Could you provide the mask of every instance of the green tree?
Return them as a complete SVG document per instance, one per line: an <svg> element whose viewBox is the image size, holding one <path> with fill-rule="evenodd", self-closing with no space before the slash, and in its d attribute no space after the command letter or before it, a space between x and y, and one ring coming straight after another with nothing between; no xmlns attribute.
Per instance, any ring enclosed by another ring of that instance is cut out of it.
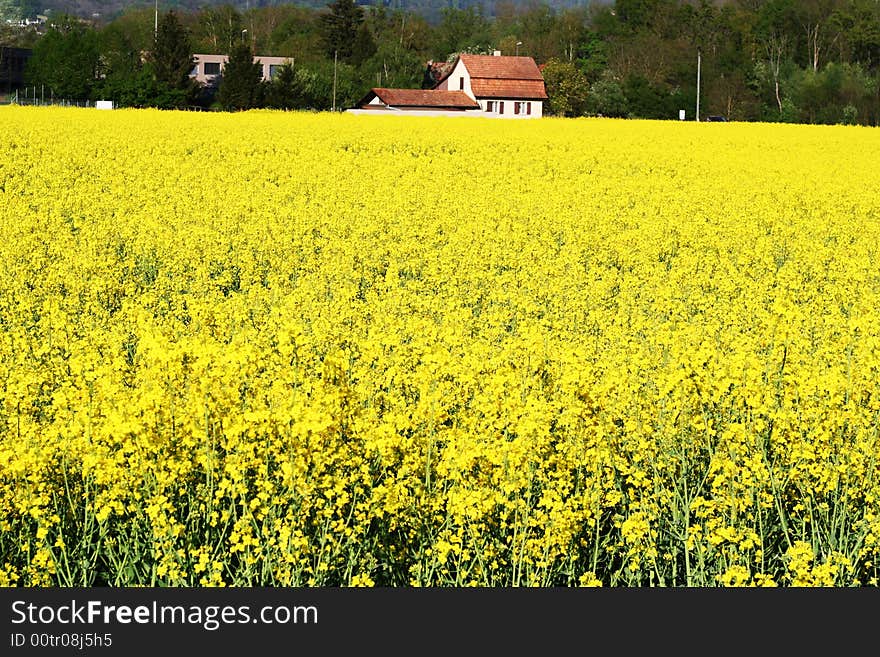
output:
<svg viewBox="0 0 880 657"><path fill-rule="evenodd" d="M384 7L372 7L366 16L365 21L369 26L374 37L377 45L394 43L400 47L410 51L423 53L425 60L430 56L431 27L424 17L409 11L396 10L388 12Z"/></svg>
<svg viewBox="0 0 880 657"><path fill-rule="evenodd" d="M230 3L219 6L202 10L199 14L195 40L198 51L213 54L223 54L230 53L237 43L241 41L243 27L242 16Z"/></svg>
<svg viewBox="0 0 880 657"><path fill-rule="evenodd" d="M375 54L377 50L377 44L368 26L363 22L358 29L354 43L352 46L352 52L350 58L350 62L356 66L359 66Z"/></svg>
<svg viewBox="0 0 880 657"><path fill-rule="evenodd" d="M566 52L569 47L568 37L560 34L560 26L557 16L551 7L546 4L534 4L521 14L520 18L521 32L520 39L523 45L519 49L519 54L527 54L539 62L546 62L552 59L562 59L571 61ZM504 52L505 55L515 54L515 52Z"/></svg>
<svg viewBox="0 0 880 657"><path fill-rule="evenodd" d="M179 91L184 103L193 97L194 84L190 75L195 63L189 33L179 20L176 13L172 10L164 14L159 22L153 46L148 58L153 67L155 78L158 85L170 91Z"/></svg>
<svg viewBox="0 0 880 657"><path fill-rule="evenodd" d="M243 42L236 45L230 54L228 60L223 69L218 91L217 100L222 108L228 111L245 110L259 106L260 100L262 69L260 64L254 61L254 56L248 43Z"/></svg>
<svg viewBox="0 0 880 657"><path fill-rule="evenodd" d="M112 32L120 35L120 40L124 40L137 54L140 59L140 52L148 52L153 48L155 39L154 24L154 10L151 5L149 8L141 7L131 7L125 10L104 27L101 31L102 33ZM105 47L102 43L102 52Z"/></svg>
<svg viewBox="0 0 880 657"><path fill-rule="evenodd" d="M490 24L481 11L473 7L463 9L445 8L442 13L442 19L435 31L435 37L432 51L437 59L445 59L454 53L465 52L491 51L491 41Z"/></svg>
<svg viewBox="0 0 880 657"><path fill-rule="evenodd" d="M80 21L66 16L60 18L52 24L44 36L40 38L34 46L33 53L27 64L25 77L30 85L43 85L46 89L46 96L50 92L56 97L79 100L91 99L95 88L99 66L99 51L96 31L86 28Z"/></svg>
<svg viewBox="0 0 880 657"><path fill-rule="evenodd" d="M869 77L858 64L843 64L831 63L817 72L810 67L795 72L789 82L791 100L797 111L798 122L826 124L868 122L872 101L876 93L876 81Z"/></svg>
<svg viewBox="0 0 880 657"><path fill-rule="evenodd" d="M126 73L115 73L102 79L98 86L98 94L102 99L112 100L117 107L148 107L157 106L161 93L157 87L152 69L147 65Z"/></svg>
<svg viewBox="0 0 880 657"><path fill-rule="evenodd" d="M587 99L587 113L594 116L601 116L615 118L626 118L629 113L628 101L620 83L607 73L591 84Z"/></svg>
<svg viewBox="0 0 880 657"><path fill-rule="evenodd" d="M324 46L319 30L318 13L311 9L289 6L290 14L276 26L270 34L268 47L272 55L288 57L295 57L297 62L316 61L324 57Z"/></svg>
<svg viewBox="0 0 880 657"><path fill-rule="evenodd" d="M679 109L691 106L690 102L685 102L683 95L680 91L671 91L663 85L654 83L639 75L632 75L624 80L623 88L631 116L635 118L656 119L670 119L677 118Z"/></svg>
<svg viewBox="0 0 880 657"><path fill-rule="evenodd" d="M560 61L554 58L547 61L543 69L543 73L548 97L548 104L549 114L568 117L582 116L586 113L589 90L589 85L574 63Z"/></svg>
<svg viewBox="0 0 880 657"><path fill-rule="evenodd" d="M325 52L330 60L335 57L344 62L351 63L355 43L359 29L364 20L363 10L358 6L354 0L336 0L328 6L329 12L321 15L320 20L321 31Z"/></svg>
<svg viewBox="0 0 880 657"><path fill-rule="evenodd" d="M112 23L99 32L98 39L100 54L100 71L97 85L97 95L106 100L113 100L117 106L134 107L154 106L157 93L157 87L151 65L141 62L140 51L132 42L136 37L120 23Z"/></svg>
<svg viewBox="0 0 880 657"><path fill-rule="evenodd" d="M835 10L830 17L830 23L836 35L835 44L837 48L839 60L843 63L858 63L870 71L880 67L880 4L873 0L851 0Z"/></svg>
<svg viewBox="0 0 880 657"><path fill-rule="evenodd" d="M676 29L677 15L680 3L674 0L616 0L614 4L616 16L625 29L632 32L650 32L660 35L671 36L671 32Z"/></svg>
<svg viewBox="0 0 880 657"><path fill-rule="evenodd" d="M608 66L608 46L607 42L599 37L597 33L593 32L588 32L578 44L576 52L576 58L575 63L580 71L585 75L588 81L592 81L598 79Z"/></svg>
<svg viewBox="0 0 880 657"><path fill-rule="evenodd" d="M303 103L305 108L317 110L329 110L333 108L342 109L353 107L366 91L363 84L358 80L358 70L350 64L340 63L336 68L336 82L334 86L334 63L325 61L311 63L307 67L297 68L298 79L303 83Z"/></svg>
<svg viewBox="0 0 880 657"><path fill-rule="evenodd" d="M0 23L2 23L6 20L16 20L20 18L20 11L18 5L11 0L0 0Z"/></svg>
<svg viewBox="0 0 880 657"><path fill-rule="evenodd" d="M424 74L424 61L413 52L401 46L395 41L382 42L375 54L361 66L361 71L364 82L364 91L372 87L411 88L419 88Z"/></svg>
<svg viewBox="0 0 880 657"><path fill-rule="evenodd" d="M25 48L32 49L37 40L40 38L40 34L34 29L26 30L14 26L0 21L0 46Z"/></svg>
<svg viewBox="0 0 880 657"><path fill-rule="evenodd" d="M292 64L288 62L280 67L272 80L265 87L265 106L274 109L288 110L305 108L306 104L303 81L299 78Z"/></svg>

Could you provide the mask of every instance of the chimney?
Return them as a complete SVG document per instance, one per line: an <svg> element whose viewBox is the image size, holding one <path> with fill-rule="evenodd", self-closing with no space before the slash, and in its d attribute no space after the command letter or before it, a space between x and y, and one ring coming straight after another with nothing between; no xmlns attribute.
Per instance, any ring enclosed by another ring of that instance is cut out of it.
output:
<svg viewBox="0 0 880 657"><path fill-rule="evenodd" d="M493 53L494 56L501 56L501 51L499 50L494 50Z"/></svg>

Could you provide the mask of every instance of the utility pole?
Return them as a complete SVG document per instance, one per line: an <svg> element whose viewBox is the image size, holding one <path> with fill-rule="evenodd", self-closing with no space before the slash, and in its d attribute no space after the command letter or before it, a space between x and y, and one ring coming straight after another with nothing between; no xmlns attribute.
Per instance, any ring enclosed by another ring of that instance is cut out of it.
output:
<svg viewBox="0 0 880 657"><path fill-rule="evenodd" d="M333 86L333 90L332 111L336 111L336 96L337 74L337 57L338 51L334 50L334 69Z"/></svg>
<svg viewBox="0 0 880 657"><path fill-rule="evenodd" d="M701 63L701 54L698 48L697 69L697 78L696 101L696 121L699 122L700 120L700 85Z"/></svg>
<svg viewBox="0 0 880 657"><path fill-rule="evenodd" d="M155 0L155 8L154 31L154 39L157 38L158 32L158 0Z"/></svg>

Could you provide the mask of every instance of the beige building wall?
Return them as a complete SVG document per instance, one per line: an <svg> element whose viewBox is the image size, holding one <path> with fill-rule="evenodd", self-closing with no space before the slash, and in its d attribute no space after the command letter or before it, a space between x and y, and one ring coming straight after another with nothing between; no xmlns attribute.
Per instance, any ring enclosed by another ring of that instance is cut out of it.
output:
<svg viewBox="0 0 880 657"><path fill-rule="evenodd" d="M204 84L210 84L216 82L228 59L228 55L202 54L194 54L195 65L189 76ZM254 57L254 61L260 63L262 67L262 80L269 81L278 67L286 63L291 62L291 58L259 55Z"/></svg>

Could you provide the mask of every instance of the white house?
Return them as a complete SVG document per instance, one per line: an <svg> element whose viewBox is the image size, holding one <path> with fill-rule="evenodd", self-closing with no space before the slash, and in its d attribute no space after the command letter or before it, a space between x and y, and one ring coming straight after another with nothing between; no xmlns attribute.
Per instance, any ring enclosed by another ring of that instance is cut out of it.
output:
<svg viewBox="0 0 880 657"><path fill-rule="evenodd" d="M484 113L507 117L538 118L542 116L543 104L547 97L543 76L533 58L522 56L502 56L498 50L494 55L479 55L461 54L451 69L434 87L439 90L460 90L475 100Z"/></svg>
<svg viewBox="0 0 880 657"><path fill-rule="evenodd" d="M429 90L374 88L358 103L358 107L349 111L363 114L390 110L438 114L496 117L503 118L540 118L543 113L543 104L547 97L543 76L532 57L502 56L498 50L494 55L480 55L460 54L445 75Z"/></svg>

